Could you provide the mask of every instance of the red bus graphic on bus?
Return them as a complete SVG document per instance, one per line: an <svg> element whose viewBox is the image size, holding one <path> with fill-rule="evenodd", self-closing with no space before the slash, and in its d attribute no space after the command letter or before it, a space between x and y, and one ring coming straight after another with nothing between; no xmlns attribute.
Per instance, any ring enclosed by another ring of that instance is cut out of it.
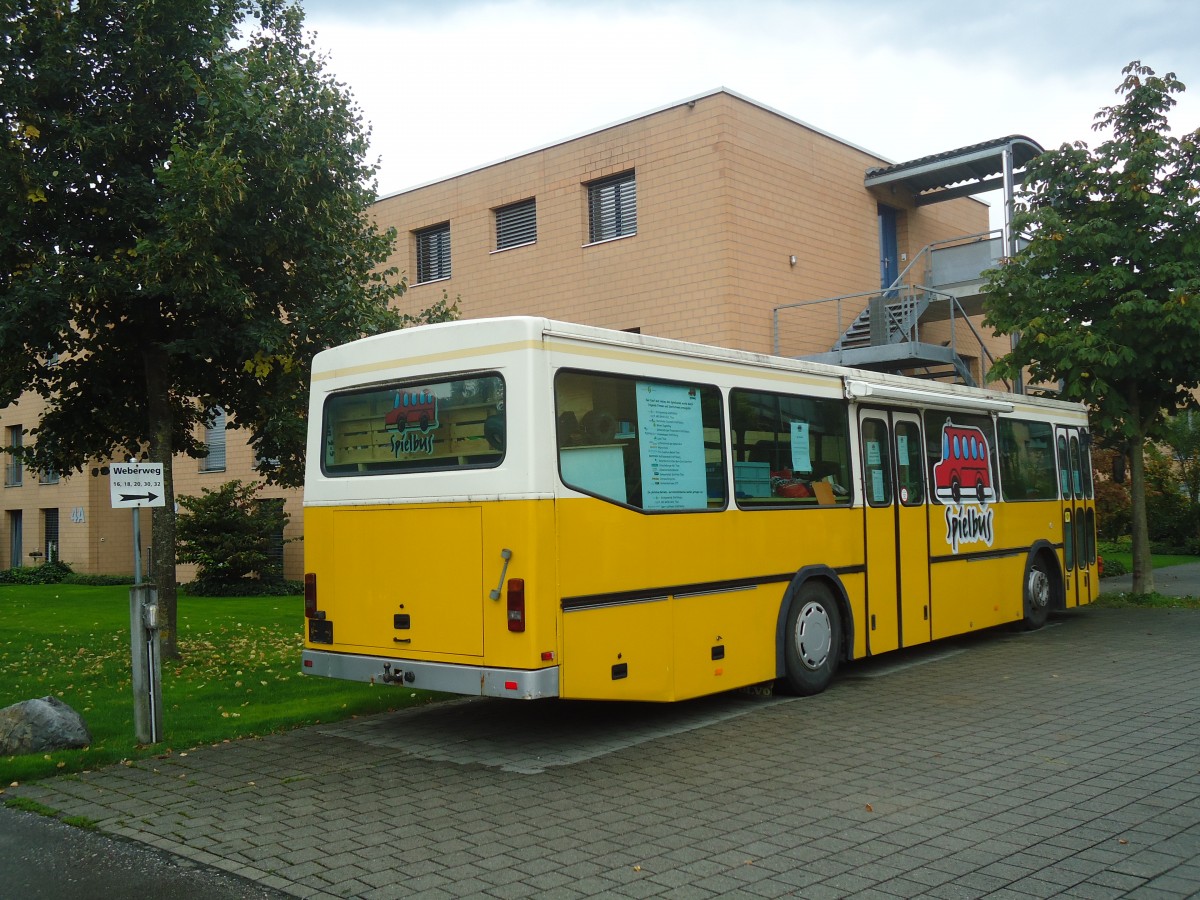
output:
<svg viewBox="0 0 1200 900"><path fill-rule="evenodd" d="M956 504L961 504L964 496L981 504L989 503L995 499L990 463L990 454L987 438L978 427L957 425L947 420L942 429L942 459L934 465L933 472L936 496L942 501L951 500Z"/></svg>
<svg viewBox="0 0 1200 900"><path fill-rule="evenodd" d="M426 389L413 392L397 392L393 408L385 417L385 427L401 432L419 428L424 434L438 427L437 408L436 397Z"/></svg>

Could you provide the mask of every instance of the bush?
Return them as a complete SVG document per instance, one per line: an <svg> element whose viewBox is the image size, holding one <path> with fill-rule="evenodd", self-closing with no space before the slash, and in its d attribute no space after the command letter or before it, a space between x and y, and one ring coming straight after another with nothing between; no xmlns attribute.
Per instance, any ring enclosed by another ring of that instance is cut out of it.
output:
<svg viewBox="0 0 1200 900"><path fill-rule="evenodd" d="M116 586L131 585L135 582L131 575L117 575L76 573L65 577L63 583L88 586Z"/></svg>
<svg viewBox="0 0 1200 900"><path fill-rule="evenodd" d="M26 585L41 584L54 584L61 583L73 574L69 565L63 562L55 560L38 566L20 567L0 571L0 584L22 584Z"/></svg>
<svg viewBox="0 0 1200 900"><path fill-rule="evenodd" d="M1129 533L1131 525L1131 502L1128 486L1110 481L1098 480L1095 484L1095 499L1097 514L1097 532L1101 539L1115 539Z"/></svg>
<svg viewBox="0 0 1200 900"><path fill-rule="evenodd" d="M183 496L178 498L182 511L177 523L178 562L198 565L197 581L205 585L236 585L255 574L263 582L282 580L282 566L279 550L279 538L289 519L281 501L259 499L261 482L244 483L234 479L215 490L204 489L201 497ZM212 596L225 596L230 594L208 594Z"/></svg>
<svg viewBox="0 0 1200 900"><path fill-rule="evenodd" d="M189 596L204 597L290 596L303 594L303 583L299 581L275 580L269 581L247 578L235 580L197 580L180 586L180 590Z"/></svg>
<svg viewBox="0 0 1200 900"><path fill-rule="evenodd" d="M1171 552L1192 553L1187 548L1197 546L1197 536L1200 532L1200 509L1192 505L1187 497L1175 490L1165 491L1150 490L1147 494L1147 515L1149 535L1152 546L1167 548L1157 552Z"/></svg>
<svg viewBox="0 0 1200 900"><path fill-rule="evenodd" d="M1103 576L1106 577L1123 575L1128 574L1128 569L1124 563L1116 557L1102 556L1103 562Z"/></svg>

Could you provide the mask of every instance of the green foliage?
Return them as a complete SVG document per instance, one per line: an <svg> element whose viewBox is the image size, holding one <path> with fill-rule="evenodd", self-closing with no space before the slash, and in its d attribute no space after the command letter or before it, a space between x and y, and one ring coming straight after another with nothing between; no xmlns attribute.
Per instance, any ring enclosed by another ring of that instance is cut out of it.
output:
<svg viewBox="0 0 1200 900"><path fill-rule="evenodd" d="M163 463L167 505L153 520L154 565L160 580L164 654L175 655L175 527L171 465L175 453L203 454L200 438L212 407L224 407L232 427L247 429L265 480L291 485L302 483L308 377L313 356L322 349L423 318L398 315L390 306L407 289L404 277L386 265L395 245L395 230L379 231L368 211L375 198L375 165L365 161L370 136L360 111L303 31L301 9L285 0L136 0L119 3L8 0L0 17L0 303L0 407L31 391L45 402L45 412L22 448L8 447L38 471L76 472L95 459L141 458Z"/></svg>
<svg viewBox="0 0 1200 900"><path fill-rule="evenodd" d="M298 597L180 599L179 637L185 658L163 661L163 742L152 747L138 746L134 732L130 666L129 590L117 587L60 586L0 586L0 614L6 626L0 636L0 707L51 693L81 713L94 739L89 748L0 758L0 785L88 769L141 757L185 751L199 745L272 732L430 701L431 694L415 690L303 676L299 664L302 645L303 601Z"/></svg>
<svg viewBox="0 0 1200 900"><path fill-rule="evenodd" d="M1028 245L988 275L985 321L1000 334L1020 334L1016 347L996 362L991 377L1011 380L1026 371L1031 383L1061 383L1064 397L1082 401L1091 407L1093 428L1129 453L1131 484L1131 529L1135 544L1135 577L1152 589L1142 465L1143 445L1163 425L1164 411L1182 407L1200 382L1200 183L1200 129L1177 138L1170 135L1167 114L1184 87L1171 72L1161 77L1136 61L1123 69L1120 104L1098 111L1094 128L1107 136L1093 150L1081 141L1046 152L1028 164L1013 226L1030 237Z"/></svg>
<svg viewBox="0 0 1200 900"><path fill-rule="evenodd" d="M1172 95L1185 89L1172 73L1160 78L1137 62L1123 69L1122 104L1099 111L1095 128L1109 134L1093 151L1080 141L1048 152L1029 163L1014 225L1030 235L1029 245L999 269L989 271L987 321L1001 334L1021 333L1019 344L996 364L995 374L1012 379L1026 366L1033 383L1063 382L1064 396L1088 402L1101 433L1121 432L1128 439L1140 438L1162 419L1162 410L1181 406L1200 382L1200 220L1195 213L1200 190L1200 130L1178 138L1170 136L1166 114L1176 103Z"/></svg>
<svg viewBox="0 0 1200 900"><path fill-rule="evenodd" d="M52 561L38 566L20 567L0 571L0 584L22 584L26 585L43 584L55 584L63 582L73 575L72 570L68 564L60 561Z"/></svg>
<svg viewBox="0 0 1200 900"><path fill-rule="evenodd" d="M1200 504L1200 416L1195 409L1181 409L1167 417L1155 436L1156 440L1171 451L1170 466L1170 480L1173 486L1183 490L1193 505Z"/></svg>
<svg viewBox="0 0 1200 900"><path fill-rule="evenodd" d="M0 201L0 403L32 389L49 403L26 455L31 464L63 472L155 444L165 424L171 448L197 454L207 411L219 403L252 438L266 477L296 485L302 473L305 386L311 357L325 347L402 324L388 304L405 290L404 280L384 266L394 247L394 232L379 232L367 212L374 199L375 166L364 162L370 134L346 89L329 74L303 31L300 8L275 0L137 0L117 6L48 0L13 0L5 14L0 53L1 170L17 188ZM55 367L45 365L49 353L61 354Z"/></svg>
<svg viewBox="0 0 1200 900"><path fill-rule="evenodd" d="M230 582L199 579L181 586L181 590L188 595L198 597L258 597L281 596L298 596L303 594L303 582L290 580L263 581L248 579Z"/></svg>
<svg viewBox="0 0 1200 900"><path fill-rule="evenodd" d="M119 575L76 573L65 578L62 583L85 586L110 586L129 585L133 584L133 576Z"/></svg>
<svg viewBox="0 0 1200 900"><path fill-rule="evenodd" d="M261 582L281 582L282 566L277 540L290 518L284 509L282 501L260 499L262 483L231 480L215 490L204 489L201 496L180 496L177 501L182 509L178 524L178 560L183 563L195 563L198 568L198 581L209 587L204 593L210 596L244 596L239 584L254 575Z"/></svg>
<svg viewBox="0 0 1200 900"><path fill-rule="evenodd" d="M1129 534L1131 504L1127 486L1115 484L1111 481L1097 480L1095 484L1095 502L1097 514L1097 528L1098 536L1103 539L1114 539Z"/></svg>
<svg viewBox="0 0 1200 900"><path fill-rule="evenodd" d="M1194 597L1177 597L1160 594L1155 592L1145 593L1128 593L1111 593L1101 595L1095 605L1100 608L1200 609L1200 598Z"/></svg>

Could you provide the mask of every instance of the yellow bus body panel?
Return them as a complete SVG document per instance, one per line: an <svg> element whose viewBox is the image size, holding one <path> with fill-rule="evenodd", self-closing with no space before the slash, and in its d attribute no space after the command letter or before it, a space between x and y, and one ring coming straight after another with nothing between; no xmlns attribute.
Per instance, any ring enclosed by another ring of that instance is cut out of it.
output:
<svg viewBox="0 0 1200 900"><path fill-rule="evenodd" d="M318 607L333 624L333 644L304 644L310 649L408 658L416 660L528 669L556 664L559 650L553 556L553 501L517 501L306 508L306 571L317 575ZM504 579L524 578L526 597L526 631L509 632L505 586L501 582L504 548L513 551ZM502 596L493 601L489 594L498 587Z"/></svg>
<svg viewBox="0 0 1200 900"><path fill-rule="evenodd" d="M776 640L788 580L808 565L834 572L845 593L853 659L898 647L897 570L909 586L901 596L904 647L1021 619L1028 541L1038 535L1054 546L1063 565L1061 502L992 503L994 533L991 547L966 543L953 553L947 539L946 506L928 506L928 553L921 542L900 543L913 551L888 552L865 563L864 527L879 512L870 540L893 542L891 511L858 508L762 509L650 516L588 497L453 503L313 506L306 509L306 571L317 574L319 608L333 624L333 644L304 644L312 650L525 670L559 665L561 697L674 701L768 681L779 675ZM526 631L509 632L503 584L514 578L525 579ZM1068 608L1091 601L1097 576L1094 565L1065 575L1065 603ZM905 510L902 528L924 520ZM670 521L671 541L661 540L663 518ZM503 549L513 554L502 583Z"/></svg>

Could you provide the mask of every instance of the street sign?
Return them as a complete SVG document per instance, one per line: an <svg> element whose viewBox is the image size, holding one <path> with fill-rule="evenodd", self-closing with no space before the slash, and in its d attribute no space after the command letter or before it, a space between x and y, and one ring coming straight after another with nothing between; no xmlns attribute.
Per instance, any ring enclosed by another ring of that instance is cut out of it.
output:
<svg viewBox="0 0 1200 900"><path fill-rule="evenodd" d="M109 467L111 504L113 508L165 507L163 463L131 462L133 463L112 463Z"/></svg>

